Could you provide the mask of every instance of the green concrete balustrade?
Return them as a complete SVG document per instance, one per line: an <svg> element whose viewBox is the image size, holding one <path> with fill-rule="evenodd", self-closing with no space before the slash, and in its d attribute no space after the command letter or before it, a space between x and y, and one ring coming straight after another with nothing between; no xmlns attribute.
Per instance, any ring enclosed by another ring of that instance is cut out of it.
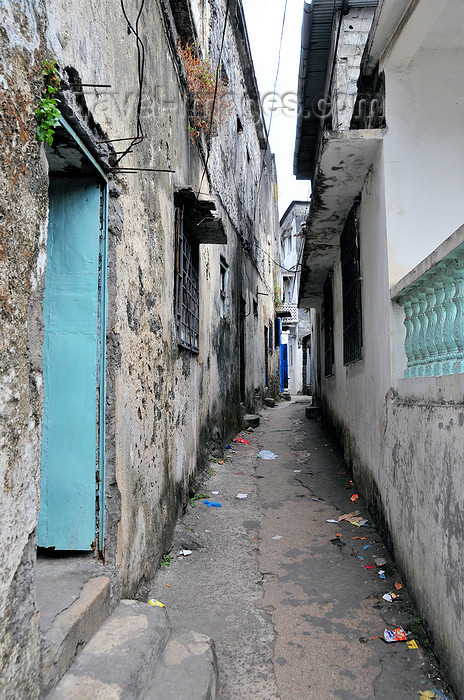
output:
<svg viewBox="0 0 464 700"><path fill-rule="evenodd" d="M404 324L406 331L404 346L407 362L405 377L450 375L464 372L464 243L407 287L395 298L404 310Z"/></svg>

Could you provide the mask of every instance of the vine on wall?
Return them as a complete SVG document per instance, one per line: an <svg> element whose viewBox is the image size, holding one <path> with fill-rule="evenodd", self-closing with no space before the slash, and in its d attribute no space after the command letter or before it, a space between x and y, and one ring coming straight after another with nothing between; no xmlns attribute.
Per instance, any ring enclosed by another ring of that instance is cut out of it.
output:
<svg viewBox="0 0 464 700"><path fill-rule="evenodd" d="M58 100L55 96L60 88L61 81L56 66L56 59L52 61L44 60L44 67L42 74L45 80L45 84L40 102L35 111L35 115L38 123L37 130L38 142L46 141L51 147L56 127L59 125L60 113L57 106Z"/></svg>
<svg viewBox="0 0 464 700"><path fill-rule="evenodd" d="M183 47L179 40L178 51L186 69L188 87L190 102L190 136L193 143L204 133L207 137L216 135L218 123L223 121L228 115L229 107L226 96L227 86L223 79L219 76L216 94L216 101L213 119L212 112L216 82L216 73L209 60L199 57L194 46L187 44Z"/></svg>

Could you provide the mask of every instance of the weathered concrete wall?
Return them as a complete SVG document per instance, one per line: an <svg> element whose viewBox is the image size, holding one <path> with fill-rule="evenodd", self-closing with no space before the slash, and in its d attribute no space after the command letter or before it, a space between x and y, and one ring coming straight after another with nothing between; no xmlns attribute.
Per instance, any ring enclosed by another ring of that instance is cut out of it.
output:
<svg viewBox="0 0 464 700"><path fill-rule="evenodd" d="M147 51L141 119L147 138L124 159L124 165L173 169L174 174L145 172L110 177L108 236L108 319L107 342L105 560L118 568L122 596L133 596L143 576L150 574L169 545L173 526L208 455L240 427L240 305L245 298L246 409L258 408L264 393L264 330L274 318L273 269L278 231L274 161L267 151L260 185L262 125L256 123L256 109L247 91L251 67L243 64L230 17L223 59L232 97L230 113L218 125L218 135L212 138L208 171L203 179L205 140L199 146L190 142L185 86L176 53L176 29L165 3L146 2L139 27ZM137 88L136 42L118 8L108 3L17 3L13 0L2 5L2 129L6 137L2 172L0 274L2 333L1 399L2 454L0 604L4 633L1 644L2 697L35 696L38 691L39 644L34 592L35 532L39 508L41 419L42 415L42 302L46 256L48 166L44 148L37 145L34 109L41 95L43 58L56 58L61 74L88 83L111 83L111 90L84 88L85 101L65 91L61 107L94 156L105 167L108 147L97 143L100 137L120 138L134 135ZM198 356L178 347L174 319L174 192L182 187L200 190L216 201L227 235L227 245L200 245L200 351ZM226 2L195 3L195 21L205 54L217 58ZM226 316L220 316L220 257L229 265ZM275 351L269 358L269 391L277 392L278 364ZM237 131L237 115L243 128Z"/></svg>
<svg viewBox="0 0 464 700"><path fill-rule="evenodd" d="M336 57L332 81L332 129L337 130L350 128L353 112L358 94L358 82L363 51L372 22L375 8L351 8L346 15L340 13L337 19L336 33L340 32L338 39Z"/></svg>
<svg viewBox="0 0 464 700"><path fill-rule="evenodd" d="M431 633L436 651L459 697L464 691L462 661L464 657L464 627L463 622L464 600L464 546L463 542L464 522L464 488L462 474L464 407L464 382L462 374L454 377L418 378L400 381L388 408L388 427L384 458L385 478L390 487L384 491L385 507L393 539L396 556L414 594L421 618L425 620ZM438 397L443 397L443 404Z"/></svg>
<svg viewBox="0 0 464 700"><path fill-rule="evenodd" d="M0 616L2 632L0 643L0 695L5 698L37 696L37 683L31 669L39 669L39 632L34 589L35 535L39 497L41 420L42 414L41 321L35 313L43 291L47 223L46 166L35 137L34 107L39 95L42 50L43 6L40 2L24 2L20 6L1 3L0 12L0 126L2 134L0 181L0 312L1 327L0 380L0 514Z"/></svg>
<svg viewBox="0 0 464 700"><path fill-rule="evenodd" d="M384 193L385 154L381 154L363 189L359 215L361 257L363 329L363 359L351 365L343 366L341 271L339 261L334 271L335 375L322 380L322 404L343 445L345 457L353 468L355 482L376 521L385 535L415 598L420 615L427 624L435 643L435 649L458 693L463 691L462 662L464 651L462 616L464 608L463 521L464 492L462 468L464 405L462 401L464 390L462 375L431 378L396 379L392 375L392 361L401 351L402 333L396 338L397 320L389 322L391 311L388 277L388 263Z"/></svg>

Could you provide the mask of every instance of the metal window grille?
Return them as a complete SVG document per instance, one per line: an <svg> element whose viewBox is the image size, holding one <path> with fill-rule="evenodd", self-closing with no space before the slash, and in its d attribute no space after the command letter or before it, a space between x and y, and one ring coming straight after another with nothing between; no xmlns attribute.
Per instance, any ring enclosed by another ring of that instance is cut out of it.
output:
<svg viewBox="0 0 464 700"><path fill-rule="evenodd" d="M333 376L334 356L334 330L333 307L333 293L332 282L333 272L331 271L327 276L323 290L323 309L324 337L325 371L325 377Z"/></svg>
<svg viewBox="0 0 464 700"><path fill-rule="evenodd" d="M360 257L358 224L356 214L358 204L356 201L348 216L340 240L340 245L342 276L343 306L343 352L345 365L356 361L362 358L362 318L361 295Z"/></svg>
<svg viewBox="0 0 464 700"><path fill-rule="evenodd" d="M199 265L198 244L189 239L183 228L183 208L176 207L175 214L176 252L175 289L175 309L178 344L194 352L199 352Z"/></svg>

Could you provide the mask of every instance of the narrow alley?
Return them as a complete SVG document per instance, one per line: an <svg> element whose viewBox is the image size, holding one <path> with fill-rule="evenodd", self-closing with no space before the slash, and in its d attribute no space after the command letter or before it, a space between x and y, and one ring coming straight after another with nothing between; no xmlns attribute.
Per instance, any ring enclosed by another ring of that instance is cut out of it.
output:
<svg viewBox="0 0 464 700"><path fill-rule="evenodd" d="M223 460L211 460L209 475L202 488L203 499L192 500L183 521L179 521L173 546L146 597L164 603L173 628L203 633L214 640L217 658L220 697L226 700L297 700L326 700L417 699L423 692L435 690L435 697L455 698L446 685L400 575L365 510L337 448L320 419L306 419L307 397L299 397L262 411L260 426L242 437L250 444L232 442ZM198 697L194 688L198 677L191 666L184 686L172 662L170 674L177 700ZM385 643L383 631L401 627L408 633L406 642ZM340 517L358 510L368 524L358 527ZM271 461L256 457L262 449L278 455ZM204 505L204 500L221 504L221 508ZM398 596L392 603L383 598L387 594Z"/></svg>

